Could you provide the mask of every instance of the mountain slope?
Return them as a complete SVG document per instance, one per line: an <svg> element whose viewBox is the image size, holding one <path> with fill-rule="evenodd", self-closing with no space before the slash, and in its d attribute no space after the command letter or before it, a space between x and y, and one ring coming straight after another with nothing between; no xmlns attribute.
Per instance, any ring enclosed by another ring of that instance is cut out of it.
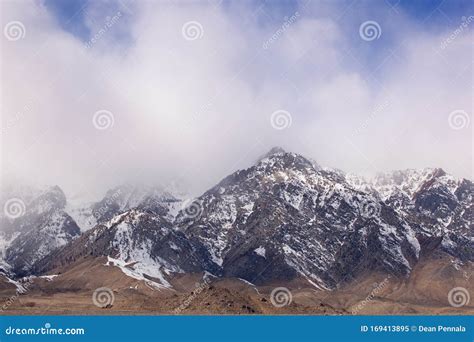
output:
<svg viewBox="0 0 474 342"><path fill-rule="evenodd" d="M65 212L66 198L62 190L59 187L55 186L41 191L34 190L30 191L35 195L27 196L23 196L24 201L18 197L13 197L17 206L24 206L16 215L8 215L7 210L1 218L2 232L3 240L9 241L5 246L3 261L8 265L9 271L17 275L25 275L29 273L33 264L46 256L56 249L67 244L80 234L79 228L71 217Z"/></svg>
<svg viewBox="0 0 474 342"><path fill-rule="evenodd" d="M86 231L113 218L115 216L131 209L138 209L148 211L165 217L169 220L172 220L182 205L182 201L169 192L160 187L154 186L149 187L144 185L124 184L109 190L100 201L89 203L80 203L76 204L70 203L67 208L68 212L80 226L82 231Z"/></svg>
<svg viewBox="0 0 474 342"><path fill-rule="evenodd" d="M422 170L408 170L382 174L375 178L372 185L382 196L387 204L394 208L413 228L424 239L441 237L441 249L450 254L465 261L474 260L474 228L473 224L474 212L473 200L474 194L474 186L472 182L466 179L456 179L441 169L426 169Z"/></svg>
<svg viewBox="0 0 474 342"><path fill-rule="evenodd" d="M87 232L67 246L54 252L36 265L36 272L39 273L75 262L83 258L104 256L108 258L107 266L118 267L127 275L134 278L147 281L154 287L171 287L167 279L170 274L175 273L198 272L202 270L201 261L192 254L192 247L182 232L175 231L170 222L156 214L137 209L133 209L121 214Z"/></svg>
<svg viewBox="0 0 474 342"><path fill-rule="evenodd" d="M157 188L123 186L109 191L103 200L89 207L99 223L76 239L70 238L68 244L45 255L41 260L35 259L33 273L40 274L75 263L86 258L105 258L107 266L117 267L129 277L142 280L157 288L170 287L173 279L183 274L208 273L221 278L239 278L256 285L287 284L294 282L303 282L319 289L334 289L359 278L368 271L391 275L398 279L407 279L422 256L438 251L449 254L459 263L473 262L473 184L467 180L456 180L440 169L410 170L381 175L370 181L335 170L324 168L300 155L277 148L267 153L250 168L233 173L193 201L185 202Z"/></svg>
<svg viewBox="0 0 474 342"><path fill-rule="evenodd" d="M208 252L208 256L225 276L239 277L256 283L288 280L302 276L319 288L334 287L347 273L351 273L356 263L378 268L401 275L408 274L419 253L419 244L411 227L389 207L372 195L357 190L350 186L339 173L321 169L312 162L299 155L278 149L263 158L254 167L232 174L196 200L195 205L199 207L200 214L193 218L179 213L176 223L186 234L194 244L202 245Z"/></svg>

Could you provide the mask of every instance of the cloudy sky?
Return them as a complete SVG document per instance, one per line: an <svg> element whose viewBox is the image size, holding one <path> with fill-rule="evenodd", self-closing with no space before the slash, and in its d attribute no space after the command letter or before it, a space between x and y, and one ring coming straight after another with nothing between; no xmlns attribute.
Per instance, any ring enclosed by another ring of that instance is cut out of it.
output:
<svg viewBox="0 0 474 342"><path fill-rule="evenodd" d="M1 169L3 182L17 181L60 185L71 196L97 194L114 185L127 181L163 183L172 179L187 184L195 191L203 191L231 172L251 165L260 155L276 145L315 159L319 164L365 175L394 169L440 167L457 176L472 179L473 44L474 11L471 1L295 1L180 1L126 0L92 1L40 0L22 1L4 0L0 2L3 33L1 40Z"/></svg>

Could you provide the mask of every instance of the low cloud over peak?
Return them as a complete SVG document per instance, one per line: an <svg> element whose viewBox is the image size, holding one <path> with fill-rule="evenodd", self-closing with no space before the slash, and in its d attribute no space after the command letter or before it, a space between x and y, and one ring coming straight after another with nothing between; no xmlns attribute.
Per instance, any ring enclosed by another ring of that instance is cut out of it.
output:
<svg viewBox="0 0 474 342"><path fill-rule="evenodd" d="M205 189L229 173L250 164L274 145L312 157L319 163L363 174L402 168L440 167L457 176L472 178L472 21L469 13L447 12L450 21L440 23L436 15L419 18L402 6L393 8L382 2L369 11L360 4L348 10L346 4L332 5L312 3L290 6L208 2L190 4L169 2L94 2L79 10L79 18L69 11L56 12L51 2L26 1L2 3L2 140L1 168L4 181L15 178L41 183L59 184L68 192L99 192L125 181L147 181L155 183L176 179L193 185L196 191Z"/></svg>

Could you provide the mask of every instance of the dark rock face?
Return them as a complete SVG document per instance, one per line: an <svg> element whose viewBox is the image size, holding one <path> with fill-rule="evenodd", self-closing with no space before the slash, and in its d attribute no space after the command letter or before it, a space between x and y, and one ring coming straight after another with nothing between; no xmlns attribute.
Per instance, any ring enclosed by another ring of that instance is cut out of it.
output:
<svg viewBox="0 0 474 342"><path fill-rule="evenodd" d="M207 271L218 277L238 277L256 284L264 284L289 281L295 278L305 279L317 288L331 289L367 271L385 272L397 277L407 277L422 255L440 249L463 261L473 261L473 183L468 180L457 180L439 169L408 170L379 175L370 182L338 170L326 169L299 155L276 148L265 155L252 167L231 174L201 196L186 204L170 194L154 188L119 187L108 192L103 200L93 205L91 211L100 224L77 238L77 226L64 215L60 231L67 235L67 245L57 243L39 261L35 260L33 271L39 273L68 264L84 257L108 256L108 264L120 267L126 274L141 279L148 279L161 286L169 286L168 277L174 273L198 272ZM53 191L43 203L55 202L54 208L64 208L65 199ZM37 225L51 227L52 211L45 210L45 222ZM28 250L35 246L24 243L11 250Z"/></svg>
<svg viewBox="0 0 474 342"><path fill-rule="evenodd" d="M152 213L156 215L166 217L172 219L171 212L174 207L182 202L176 198L171 194L159 188L155 187L148 188L144 186L128 185L123 185L108 191L103 199L96 203L92 204L91 208L92 214L98 223L103 223L111 219L116 215L132 209L138 209Z"/></svg>
<svg viewBox="0 0 474 342"><path fill-rule="evenodd" d="M419 245L414 232L403 218L376 197L355 189L348 184L340 173L321 169L302 156L277 150L262 159L254 166L246 170L234 173L197 199L201 212L198 217L190 218L180 213L175 224L182 229L194 244L203 246L209 252L211 260L225 276L239 277L257 284L291 279L297 276L304 277L319 287L332 287L358 270L355 266L376 268L400 275L408 274L419 253Z"/></svg>
<svg viewBox="0 0 474 342"><path fill-rule="evenodd" d="M474 261L474 227L473 223L474 213L473 199L474 195L474 184L467 179L457 180L440 169L426 169L424 170L411 170L394 172L393 177L389 174L382 176L385 181L382 187L375 182L375 187L383 191L387 198L385 202L399 213L417 233L418 238L425 237L436 237L441 239L440 249L463 261ZM399 201L393 201L396 196Z"/></svg>
<svg viewBox="0 0 474 342"><path fill-rule="evenodd" d="M203 269L200 260L193 252L193 248L182 232L174 230L170 222L159 216L143 211L132 209L89 231L68 245L52 253L38 263L35 270L38 273L60 266L66 265L81 258L92 256L96 257L103 256L108 256L110 265L120 266L134 276L140 279L148 278L154 280L159 285L168 286L166 275L173 273L198 272Z"/></svg>
<svg viewBox="0 0 474 342"><path fill-rule="evenodd" d="M79 228L72 218L65 212L66 198L63 192L59 187L55 186L40 192L36 196L32 196L30 201L25 203L24 213L18 217L2 217L2 224L6 223L5 236L10 236L13 240L5 252L4 261L11 267L10 271L18 276L28 274L31 270L33 264L44 257L57 248L65 245L81 233Z"/></svg>

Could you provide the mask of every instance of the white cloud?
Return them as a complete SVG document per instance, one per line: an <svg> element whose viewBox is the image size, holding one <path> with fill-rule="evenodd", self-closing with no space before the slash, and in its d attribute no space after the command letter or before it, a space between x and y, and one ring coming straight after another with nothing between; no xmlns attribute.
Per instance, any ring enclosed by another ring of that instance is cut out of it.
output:
<svg viewBox="0 0 474 342"><path fill-rule="evenodd" d="M48 11L38 2L2 3L2 27L10 20L22 20L27 30L25 39L14 42L2 40L2 171L6 178L15 177L63 186L68 192L99 191L128 179L161 182L170 178L186 179L199 191L207 188L229 173L248 164L264 151L276 144L312 156L321 163L363 173L396 168L440 166L458 176L472 177L472 126L460 131L451 130L446 120L453 109L464 109L472 116L472 80L465 76L472 74L469 35L461 35L438 55L433 52L442 41L443 35L417 31L404 32L410 37L373 76L364 61L356 61L350 53L362 43L346 36L345 22L327 18L310 18L308 12L300 11L300 17L265 51L261 46L283 22L262 28L249 8L233 12L225 8L140 2L131 14L124 10L123 15L91 48L86 49L83 42L61 29ZM100 29L105 19L120 9L88 8L86 20L93 33ZM293 125L283 131L274 130L270 124L270 114L279 109L290 111ZM102 108L114 114L114 126L106 130L97 130L92 123L93 114ZM190 41L182 37L182 24L197 20L203 27L202 38ZM131 41L121 41L116 32L128 32Z"/></svg>

